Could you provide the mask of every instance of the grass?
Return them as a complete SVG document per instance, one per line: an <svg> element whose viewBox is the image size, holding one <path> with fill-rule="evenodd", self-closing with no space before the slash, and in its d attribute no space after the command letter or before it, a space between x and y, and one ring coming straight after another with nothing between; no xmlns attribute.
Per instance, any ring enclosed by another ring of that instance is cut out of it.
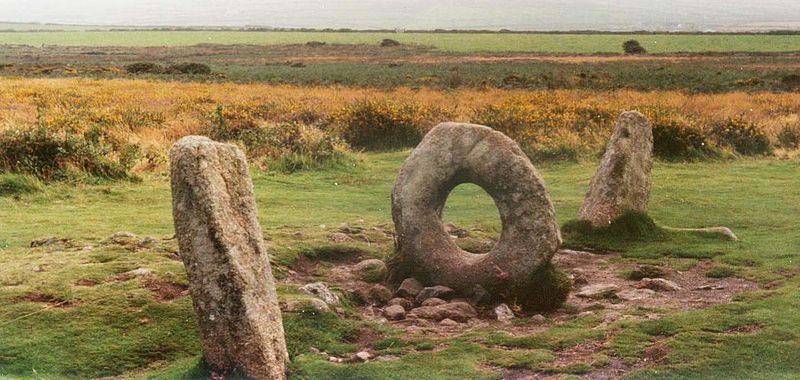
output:
<svg viewBox="0 0 800 380"><path fill-rule="evenodd" d="M480 33L379 33L359 32L355 33L305 32L193 31L66 31L44 32L0 32L0 44L55 45L78 46L184 46L208 43L221 44L251 44L262 45L303 44L309 41L344 44L378 44L383 38L391 38L406 44L416 44L434 47L440 51L465 53L480 52L604 53L621 53L623 41L637 39L648 52L656 53L679 52L773 52L800 51L800 36L792 35L657 35L571 34L539 34L535 33L515 34Z"/></svg>
<svg viewBox="0 0 800 380"><path fill-rule="evenodd" d="M432 341L408 342L391 330L360 321L347 312L345 319L306 311L284 314L294 378L497 378L502 368L530 368L540 371L582 373L591 370L589 362L556 369L551 363L557 350L611 337L611 347L603 353L615 359L640 360L656 340L670 348L661 366L632 373L633 378L717 377L786 377L800 369L796 308L800 306L800 281L785 274L797 269L799 239L794 230L800 210L800 194L785 190L800 187L800 161L762 158L708 163L656 163L650 214L659 226L692 227L727 225L740 237L740 242L724 242L688 236L651 242L628 241L619 246L628 260L667 264L678 258L707 259L762 283L777 281L770 289L740 296L734 303L700 311L673 314L656 321L624 321L601 328L598 316L582 317L531 335L512 336L490 331L477 331L462 337ZM146 174L142 181L97 185L50 184L40 192L0 198L0 348L0 375L19 377L91 377L119 375L173 379L202 374L194 318L188 296L162 303L146 288L147 278L119 279L120 274L144 266L153 270L155 279L185 285L182 263L175 261L168 177L160 173ZM337 247L327 242L327 234L344 226L373 226L390 229L389 193L397 172L408 151L364 154L355 167L284 174L255 172L254 181L261 221L279 274L300 254L325 260L336 260L336 252L377 258L391 251L390 239ZM574 219L596 164L540 165L561 222ZM450 196L445 213L447 222L499 232L497 212L491 199L477 186L460 186ZM399 360L358 365L329 363L325 357L308 352L311 346L342 355L358 350L362 334L375 336L373 348L403 355ZM121 229L158 238L157 245L143 247L110 240L108 236ZM47 237L71 239L67 242L30 249L30 241ZM32 294L46 295L49 303L65 302L69 306L45 308L43 303L23 301ZM283 300L301 296L292 287L281 285L278 290ZM76 285L83 279L97 282L95 286ZM750 326L758 326L754 332L737 333Z"/></svg>

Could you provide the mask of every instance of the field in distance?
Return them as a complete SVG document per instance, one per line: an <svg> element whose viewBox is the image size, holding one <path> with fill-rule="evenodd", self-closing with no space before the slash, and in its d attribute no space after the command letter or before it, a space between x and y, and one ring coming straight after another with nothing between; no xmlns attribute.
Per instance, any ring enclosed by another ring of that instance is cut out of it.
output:
<svg viewBox="0 0 800 380"><path fill-rule="evenodd" d="M800 51L800 35L781 35L707 34L703 35L663 34L557 34L535 33L400 33L378 32L295 32L273 31L151 31L74 31L0 32L0 45L6 44L80 46L124 46L133 47L156 46L186 46L209 43L216 44L243 44L266 45L301 44L311 41L317 41L333 44L378 44L383 38L390 38L405 44L414 44L433 47L439 51L456 53L500 52L572 53L577 54L604 53L622 53L622 42L636 38L650 53L701 52L789 52Z"/></svg>

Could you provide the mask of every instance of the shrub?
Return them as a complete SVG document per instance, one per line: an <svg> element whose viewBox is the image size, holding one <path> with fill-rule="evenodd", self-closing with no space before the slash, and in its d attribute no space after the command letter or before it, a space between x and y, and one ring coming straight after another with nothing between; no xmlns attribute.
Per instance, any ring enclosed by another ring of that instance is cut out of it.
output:
<svg viewBox="0 0 800 380"><path fill-rule="evenodd" d="M439 108L417 103L400 103L382 100L365 100L347 105L332 114L332 129L352 146L360 148L381 150L414 146L419 143L426 132L437 123L449 119L447 113Z"/></svg>
<svg viewBox="0 0 800 380"><path fill-rule="evenodd" d="M723 146L723 145L732 147L738 153L744 155L759 155L770 154L772 150L771 144L768 137L757 124L746 121L739 117L733 117L714 127L714 136L716 137L718 145Z"/></svg>
<svg viewBox="0 0 800 380"><path fill-rule="evenodd" d="M0 174L0 197L7 196L19 196L25 194L33 193L41 191L43 187L42 183L35 177L29 175L11 174Z"/></svg>
<svg viewBox="0 0 800 380"><path fill-rule="evenodd" d="M399 46L402 44L400 42L395 40L386 38L387 39L383 39L380 45L382 47L394 47Z"/></svg>
<svg viewBox="0 0 800 380"><path fill-rule="evenodd" d="M305 169L323 167L339 161L349 156L349 147L343 140L327 131L315 127L293 122L262 126L252 123L233 128L226 118L222 107L218 107L212 116L212 121L207 133L210 138L221 141L232 141L240 143L244 148L248 157L252 159L258 159L267 166L275 168L282 172L290 173Z"/></svg>
<svg viewBox="0 0 800 380"><path fill-rule="evenodd" d="M12 173L28 174L43 179L64 179L78 173L82 173L105 178L127 178L127 172L138 160L140 153L139 147L117 139L102 129L95 126L83 132L57 131L43 125L32 129L8 130L0 134L0 170Z"/></svg>
<svg viewBox="0 0 800 380"><path fill-rule="evenodd" d="M165 73L170 74L181 74L202 75L206 75L211 74L211 69L208 65L200 63L179 63L170 65L165 71Z"/></svg>
<svg viewBox="0 0 800 380"><path fill-rule="evenodd" d="M138 62L130 64L124 66L124 68L128 73L135 74L159 74L164 72L164 68L160 65L156 63L148 62Z"/></svg>
<svg viewBox="0 0 800 380"><path fill-rule="evenodd" d="M735 276L736 272L733 268L726 266L717 266L705 272L705 276L711 278L725 278Z"/></svg>
<svg viewBox="0 0 800 380"><path fill-rule="evenodd" d="M636 40L628 40L623 43L623 49L626 54L644 54L646 53L646 49L642 47L638 41Z"/></svg>
<svg viewBox="0 0 800 380"><path fill-rule="evenodd" d="M795 149L800 148L800 127L796 126L786 126L779 132L778 137L778 141L781 147L788 149Z"/></svg>
<svg viewBox="0 0 800 380"><path fill-rule="evenodd" d="M800 75L796 74L790 74L781 78L781 83L786 89L791 90L795 89L799 87L800 87Z"/></svg>
<svg viewBox="0 0 800 380"><path fill-rule="evenodd" d="M653 137L653 154L657 157L666 160L690 160L715 156L719 156L719 153L707 141L706 135L703 130L696 125L693 120L673 114L657 114L651 117Z"/></svg>

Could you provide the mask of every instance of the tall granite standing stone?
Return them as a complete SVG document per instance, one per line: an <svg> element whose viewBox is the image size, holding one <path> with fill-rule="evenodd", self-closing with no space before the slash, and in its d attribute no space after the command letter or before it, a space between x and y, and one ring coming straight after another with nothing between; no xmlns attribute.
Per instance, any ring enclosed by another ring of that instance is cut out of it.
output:
<svg viewBox="0 0 800 380"><path fill-rule="evenodd" d="M595 176L592 178L588 192L578 216L579 219L589 221L595 227L607 226L613 221L627 212L646 212L651 188L652 154L653 144L652 129L648 120L636 110L622 113Z"/></svg>
<svg viewBox="0 0 800 380"><path fill-rule="evenodd" d="M257 215L254 195L245 157L235 145L218 143L204 137L190 136L178 141L170 150L174 222L182 259L187 270L192 298L199 325L205 360L214 372L222 374L237 372L254 379L284 379L288 359L280 310L273 278Z"/></svg>

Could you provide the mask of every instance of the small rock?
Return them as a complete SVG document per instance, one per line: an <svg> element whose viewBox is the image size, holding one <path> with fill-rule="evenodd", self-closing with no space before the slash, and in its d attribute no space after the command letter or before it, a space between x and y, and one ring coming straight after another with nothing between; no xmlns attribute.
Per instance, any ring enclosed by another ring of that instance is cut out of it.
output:
<svg viewBox="0 0 800 380"><path fill-rule="evenodd" d="M317 348L315 347L309 347L309 351L312 353L318 354L322 352Z"/></svg>
<svg viewBox="0 0 800 380"><path fill-rule="evenodd" d="M129 243L133 238L134 240L137 236L130 232L125 231L121 231L113 234L108 238L109 241L116 244L124 244Z"/></svg>
<svg viewBox="0 0 800 380"><path fill-rule="evenodd" d="M579 317L591 316L595 315L595 312L593 311L585 311L578 314L577 313L577 317L581 318Z"/></svg>
<svg viewBox="0 0 800 380"><path fill-rule="evenodd" d="M451 298L455 295L455 291L448 287L437 285L438 286L426 287L419 291L416 297L416 301L421 304L425 300L431 298L440 298L446 300Z"/></svg>
<svg viewBox="0 0 800 380"><path fill-rule="evenodd" d="M340 303L339 297L328 288L326 284L321 282L311 283L304 286L298 289L308 294L314 295L329 305L336 305Z"/></svg>
<svg viewBox="0 0 800 380"><path fill-rule="evenodd" d="M380 284L377 284L370 288L368 295L368 300L377 304L384 304L390 300L393 296L392 291L385 286Z"/></svg>
<svg viewBox="0 0 800 380"><path fill-rule="evenodd" d="M643 289L629 289L618 292L617 295L620 299L627 301L633 301L650 298L654 296L656 292L650 289L645 288Z"/></svg>
<svg viewBox="0 0 800 380"><path fill-rule="evenodd" d="M398 360L401 358L399 356L391 355L383 355L376 358L376 361L393 361Z"/></svg>
<svg viewBox="0 0 800 380"><path fill-rule="evenodd" d="M568 276L571 281L573 285L579 286L580 285L584 285L588 284L588 280L585 275L585 274L581 272L582 271L576 269L569 273Z"/></svg>
<svg viewBox="0 0 800 380"><path fill-rule="evenodd" d="M316 310L321 313L325 313L330 312L330 308L327 303L320 299L314 298L309 301L310 306L312 307Z"/></svg>
<svg viewBox="0 0 800 380"><path fill-rule="evenodd" d="M462 228L460 228L450 223L449 223L445 225L445 229L448 234L456 238L464 238L468 236L468 231Z"/></svg>
<svg viewBox="0 0 800 380"><path fill-rule="evenodd" d="M371 271L378 270L385 267L385 263L381 260L377 259L368 259L360 262L353 266L353 271L357 273L362 274Z"/></svg>
<svg viewBox="0 0 800 380"><path fill-rule="evenodd" d="M353 357L354 360L358 362L365 362L372 358L372 356L369 352L363 351L356 353Z"/></svg>
<svg viewBox="0 0 800 380"><path fill-rule="evenodd" d="M329 235L329 240L335 243L343 243L347 242L352 241L351 237L344 233L338 232Z"/></svg>
<svg viewBox="0 0 800 380"><path fill-rule="evenodd" d="M725 289L725 286L716 284L706 284L708 285L703 285L696 288L694 289L699 290L721 290Z"/></svg>
<svg viewBox="0 0 800 380"><path fill-rule="evenodd" d="M513 312L508 305L504 304L500 304L494 308L494 313L498 321L503 322L509 322L516 317Z"/></svg>
<svg viewBox="0 0 800 380"><path fill-rule="evenodd" d="M122 275L129 275L135 277L143 277L150 276L154 273L151 269L147 268L137 268L137 269L126 272Z"/></svg>
<svg viewBox="0 0 800 380"><path fill-rule="evenodd" d="M448 318L457 321L465 322L472 318L476 317L477 313L473 307L467 303L463 302L454 302L435 306L425 306L416 308L411 310L407 316L411 317L439 321Z"/></svg>
<svg viewBox="0 0 800 380"><path fill-rule="evenodd" d="M601 298L608 298L614 295L619 289L618 285L610 284L597 284L585 286L576 294L578 297L598 299Z"/></svg>
<svg viewBox="0 0 800 380"><path fill-rule="evenodd" d="M338 363L342 363L343 361L343 359L336 357L332 356L327 359L331 362Z"/></svg>
<svg viewBox="0 0 800 380"><path fill-rule="evenodd" d="M533 315L530 319L530 321L537 324L541 324L546 322L546 317L540 314L535 314L537 315Z"/></svg>
<svg viewBox="0 0 800 380"><path fill-rule="evenodd" d="M44 271L45 270L41 267L43 266L35 265L32 269L33 272L39 273Z"/></svg>
<svg viewBox="0 0 800 380"><path fill-rule="evenodd" d="M447 302L439 298L429 298L422 302L422 306L436 306L444 304L448 303Z"/></svg>
<svg viewBox="0 0 800 380"><path fill-rule="evenodd" d="M384 313L387 319L392 320L401 320L405 318L406 312L402 305L392 305L385 308Z"/></svg>
<svg viewBox="0 0 800 380"><path fill-rule="evenodd" d="M441 319L440 324L443 326L457 326L460 324L452 319L446 318L442 320Z"/></svg>
<svg viewBox="0 0 800 380"><path fill-rule="evenodd" d="M411 309L413 306L412 302L404 298L400 298L398 296L397 298L393 298L386 304L390 306L397 305L401 306L405 309Z"/></svg>
<svg viewBox="0 0 800 380"><path fill-rule="evenodd" d="M138 244L141 246L148 246L156 242L156 239L150 236L147 236L140 240Z"/></svg>
<svg viewBox="0 0 800 380"><path fill-rule="evenodd" d="M645 278L636 286L642 288L647 288L658 291L678 291L682 289L678 284L672 281L661 278Z"/></svg>
<svg viewBox="0 0 800 380"><path fill-rule="evenodd" d="M491 294L487 291L480 285L476 284L473 288L473 293L472 302L479 305L491 302Z"/></svg>
<svg viewBox="0 0 800 380"><path fill-rule="evenodd" d="M657 266L651 265L637 265L632 271L628 277L632 280L641 280L645 278L649 278L660 277L664 275L663 269Z"/></svg>
<svg viewBox="0 0 800 380"><path fill-rule="evenodd" d="M416 297L424 287L420 282L413 278L408 278L403 280L396 292L397 295L401 297Z"/></svg>

